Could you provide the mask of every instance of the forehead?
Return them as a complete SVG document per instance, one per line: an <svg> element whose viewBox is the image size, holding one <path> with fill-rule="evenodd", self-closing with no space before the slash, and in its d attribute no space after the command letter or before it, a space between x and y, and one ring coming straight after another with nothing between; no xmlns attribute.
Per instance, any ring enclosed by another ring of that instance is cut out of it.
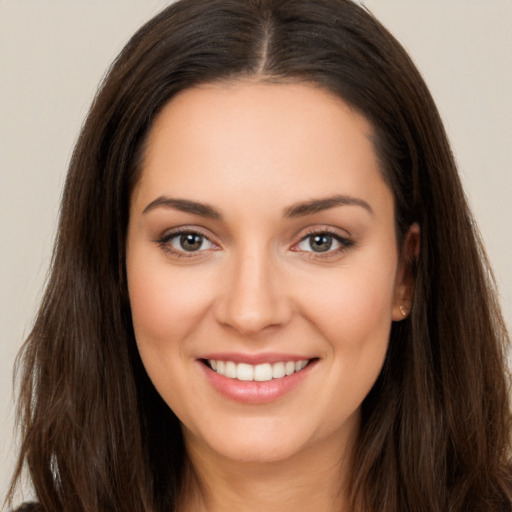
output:
<svg viewBox="0 0 512 512"><path fill-rule="evenodd" d="M238 82L227 84L210 84L185 90L176 96L163 108L153 125L148 137L142 169L142 176L138 186L148 196L193 194L195 199L211 202L213 193L220 200L226 197L229 202L229 192L239 195L247 193L252 198L261 193L268 199L275 198L284 203L306 198L338 193L366 195L386 189L372 140L373 130L369 122L337 97L318 87L307 84L277 84Z"/></svg>

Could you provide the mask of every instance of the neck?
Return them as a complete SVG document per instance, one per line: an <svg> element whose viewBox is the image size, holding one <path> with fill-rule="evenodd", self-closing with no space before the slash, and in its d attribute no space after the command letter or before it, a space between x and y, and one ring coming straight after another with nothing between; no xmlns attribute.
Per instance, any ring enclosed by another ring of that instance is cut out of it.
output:
<svg viewBox="0 0 512 512"><path fill-rule="evenodd" d="M348 443L334 452L332 440L321 446L307 449L285 460L268 462L234 461L210 452L207 446L188 450L189 460L187 483L180 509L186 512L219 512L227 510L244 510L244 512L281 512L285 510L299 510L303 512L334 512L347 511L347 491L346 486L352 450L347 450Z"/></svg>

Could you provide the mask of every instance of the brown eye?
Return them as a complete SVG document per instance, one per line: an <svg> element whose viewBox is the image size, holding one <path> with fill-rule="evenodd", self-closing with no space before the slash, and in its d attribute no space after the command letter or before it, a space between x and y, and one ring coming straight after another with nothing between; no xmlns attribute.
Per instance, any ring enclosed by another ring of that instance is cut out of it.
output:
<svg viewBox="0 0 512 512"><path fill-rule="evenodd" d="M326 252L330 250L333 244L333 237L329 235L325 234L316 234L308 237L309 245L312 251L317 252Z"/></svg>
<svg viewBox="0 0 512 512"><path fill-rule="evenodd" d="M204 236L194 233L187 233L180 235L179 240L179 244L181 249L188 252L192 252L197 251L201 249L204 242Z"/></svg>

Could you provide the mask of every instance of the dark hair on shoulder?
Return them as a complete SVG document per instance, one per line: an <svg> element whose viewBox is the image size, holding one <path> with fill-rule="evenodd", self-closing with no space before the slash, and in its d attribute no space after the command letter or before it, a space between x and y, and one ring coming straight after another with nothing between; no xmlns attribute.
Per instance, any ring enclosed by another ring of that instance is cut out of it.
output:
<svg viewBox="0 0 512 512"><path fill-rule="evenodd" d="M146 135L159 111L177 92L202 83L248 79L278 83L294 81L310 83L338 95L372 123L383 175L395 197L397 237L400 244L412 222L421 227L421 252L414 266L416 284L410 318L392 325L389 350L381 375L363 404L363 419L353 466L351 488L355 509L364 511L417 512L511 510L509 391L504 353L509 339L498 306L491 272L465 198L442 123L427 87L403 48L372 15L350 0L181 0L166 8L136 33L113 64L94 101L74 151L65 187L51 273L35 325L19 356L21 449L12 489L26 464L40 505L47 511L174 511L184 482L185 455L179 422L154 389L143 368L135 344L125 272L125 241L131 190L139 175Z"/></svg>

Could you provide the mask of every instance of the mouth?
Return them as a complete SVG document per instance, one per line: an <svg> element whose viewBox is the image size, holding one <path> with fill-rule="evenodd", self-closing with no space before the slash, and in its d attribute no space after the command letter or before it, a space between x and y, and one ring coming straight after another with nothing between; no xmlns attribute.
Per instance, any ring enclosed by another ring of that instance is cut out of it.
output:
<svg viewBox="0 0 512 512"><path fill-rule="evenodd" d="M263 354L218 353L214 354L204 354L197 362L207 380L214 389L223 396L233 401L252 405L270 403L289 395L303 383L309 381L320 358L316 357L307 358L303 355L267 353Z"/></svg>
<svg viewBox="0 0 512 512"><path fill-rule="evenodd" d="M202 361L207 367L218 374L227 378L244 382L266 382L281 379L302 371L316 359L305 359L294 361L280 361L273 363L265 363L253 365L246 363L237 363L233 361L226 360L204 359Z"/></svg>

